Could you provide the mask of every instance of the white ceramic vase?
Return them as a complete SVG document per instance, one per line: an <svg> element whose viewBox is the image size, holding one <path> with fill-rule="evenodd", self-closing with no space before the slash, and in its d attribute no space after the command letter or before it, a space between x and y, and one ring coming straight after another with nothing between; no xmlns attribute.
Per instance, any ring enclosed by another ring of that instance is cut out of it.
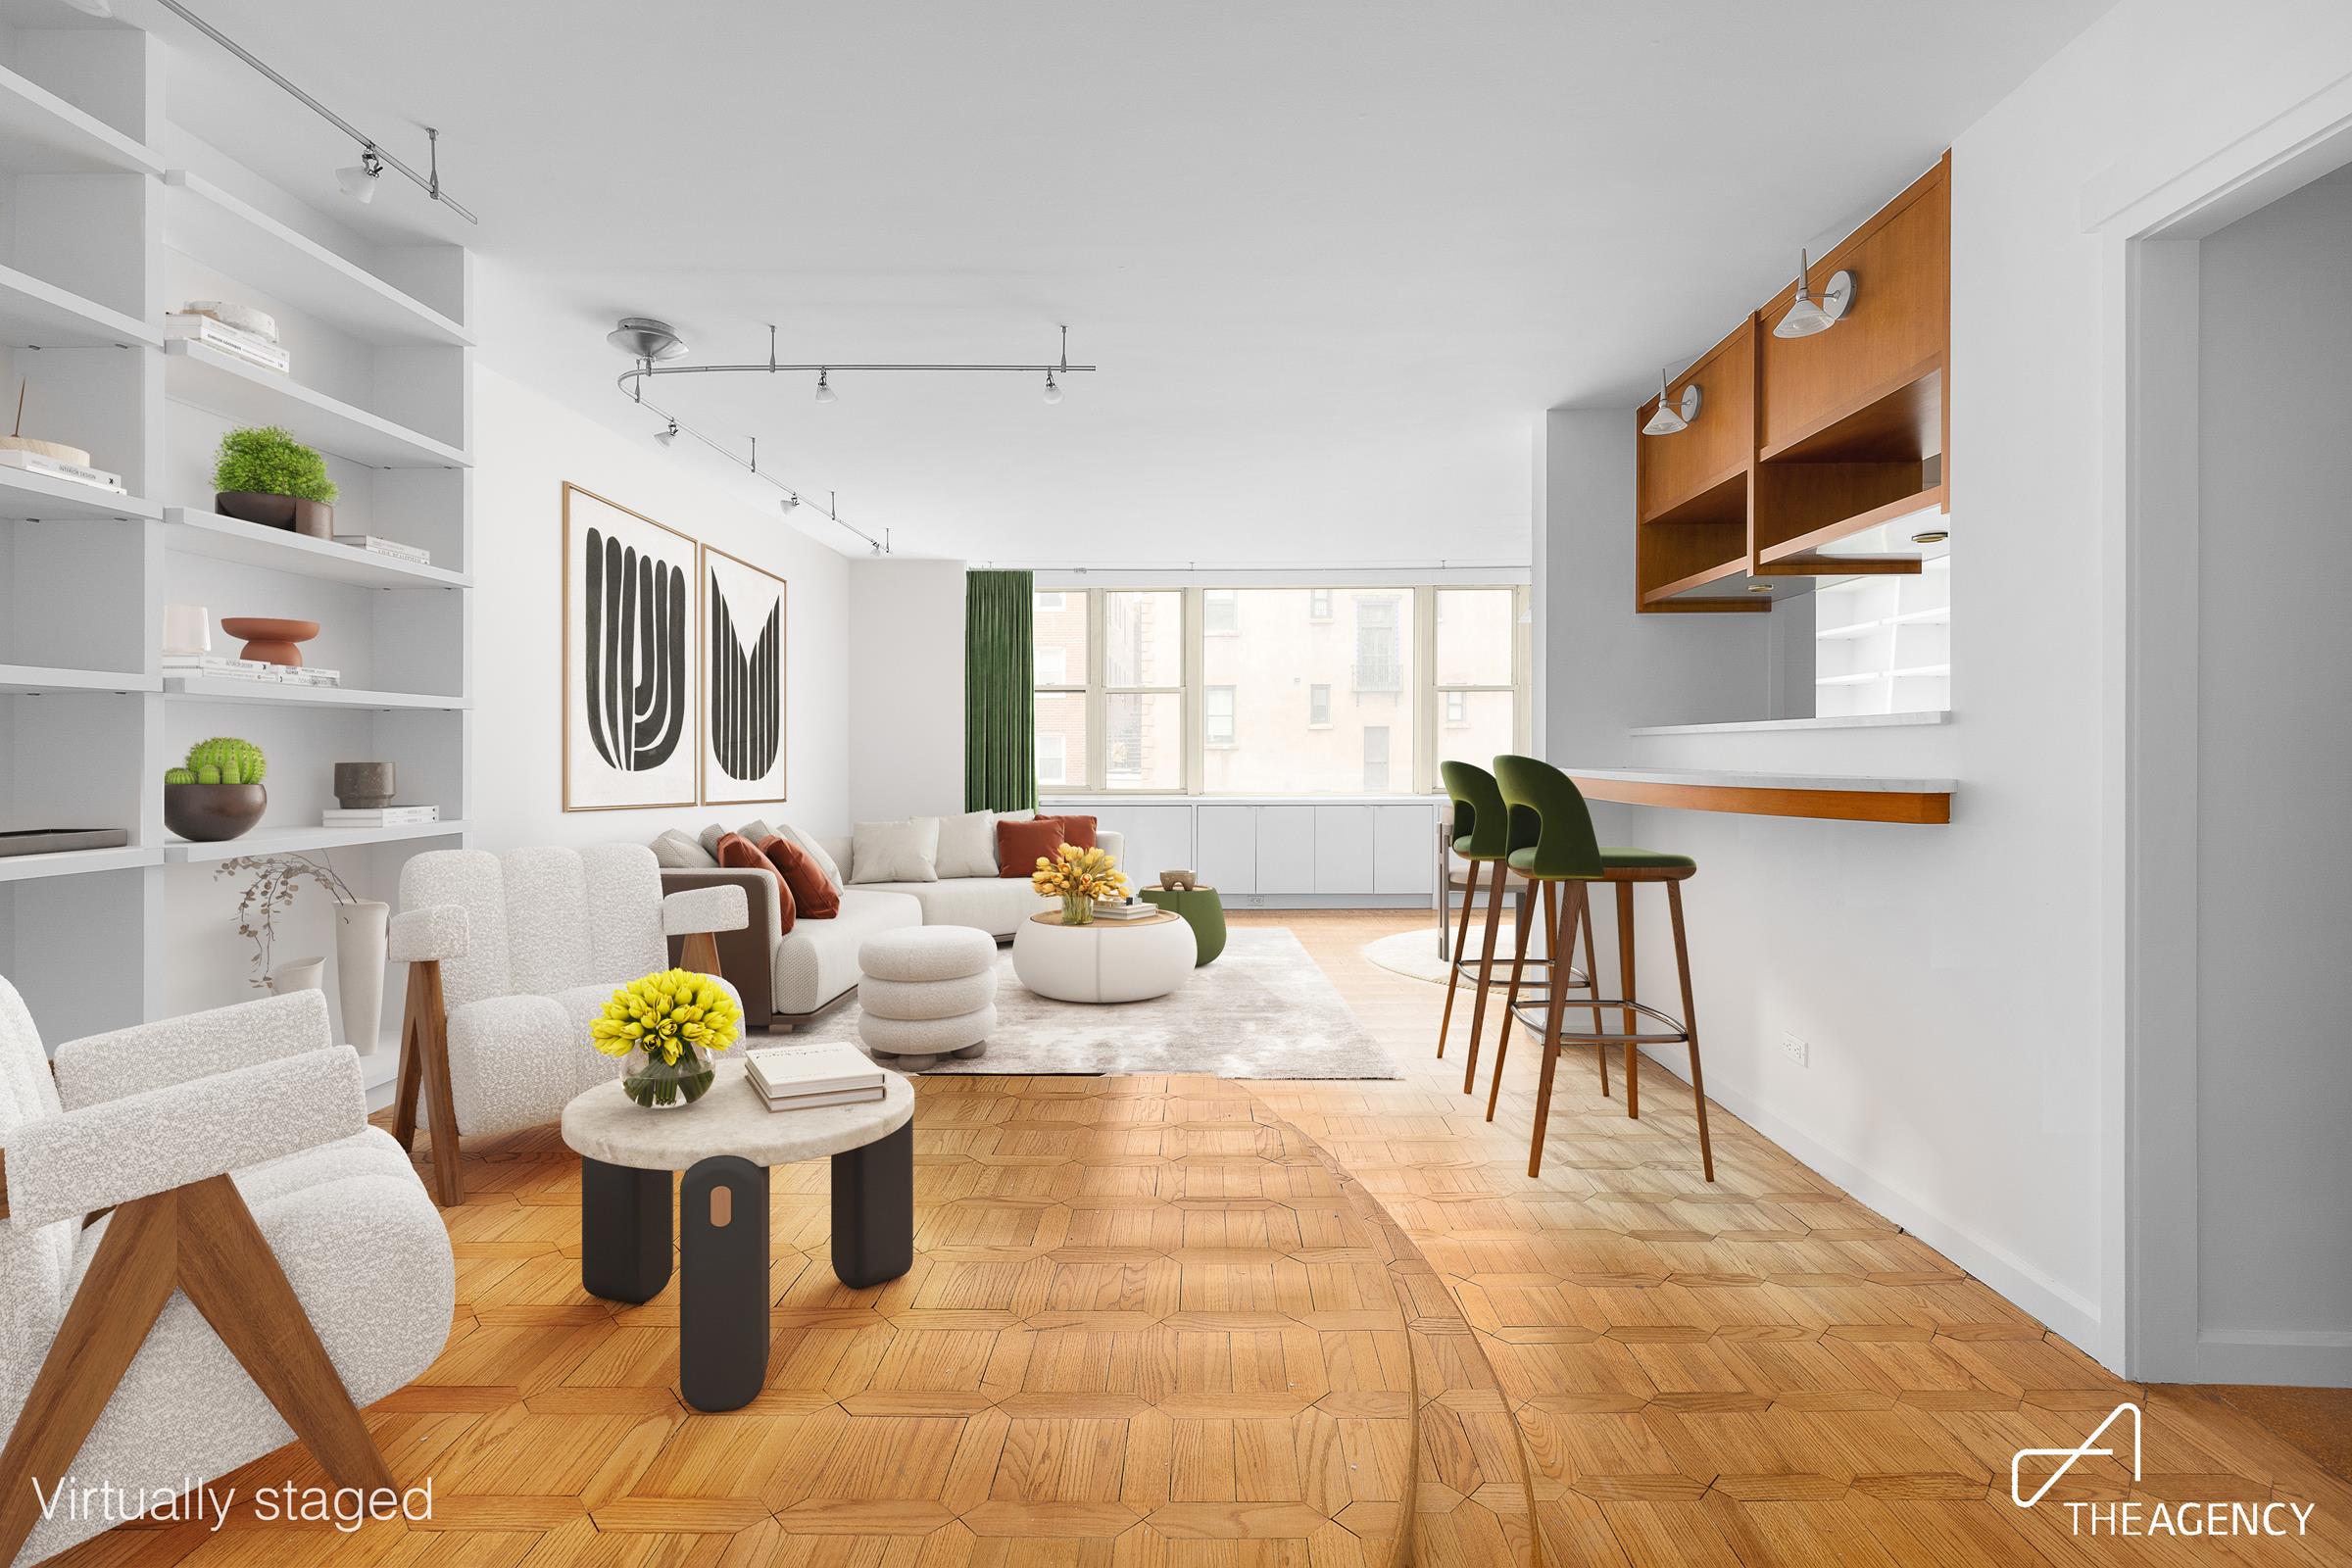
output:
<svg viewBox="0 0 2352 1568"><path fill-rule="evenodd" d="M285 995L307 990L323 992L325 959L321 956L305 956L282 963L270 973L270 987L274 994Z"/></svg>
<svg viewBox="0 0 2352 1568"><path fill-rule="evenodd" d="M359 1055L371 1055L377 1048L388 955L387 937L389 906L383 902L366 901L336 906L336 956L337 982L345 1038Z"/></svg>

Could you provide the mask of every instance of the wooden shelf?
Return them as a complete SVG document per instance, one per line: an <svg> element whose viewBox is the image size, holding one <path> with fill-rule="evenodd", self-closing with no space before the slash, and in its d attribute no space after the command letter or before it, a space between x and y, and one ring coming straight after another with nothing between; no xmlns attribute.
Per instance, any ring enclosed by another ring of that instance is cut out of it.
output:
<svg viewBox="0 0 2352 1568"><path fill-rule="evenodd" d="M130 317L17 270L0 265L0 342L8 346L44 348L160 346L161 333Z"/></svg>
<svg viewBox="0 0 2352 1568"><path fill-rule="evenodd" d="M142 867L163 863L164 852L159 847L131 845L112 848L57 852L30 855L0 857L0 883L21 881Z"/></svg>
<svg viewBox="0 0 2352 1568"><path fill-rule="evenodd" d="M1797 775L1577 769L1564 769L1588 799L1665 808L1761 815L1928 825L1948 824L1954 785L1947 779L1883 779Z"/></svg>
<svg viewBox="0 0 2352 1568"><path fill-rule="evenodd" d="M0 521L57 521L152 520L161 515L162 508L142 498L115 494L90 486L17 469L0 467Z"/></svg>
<svg viewBox="0 0 2352 1568"><path fill-rule="evenodd" d="M77 173L102 172L162 173L162 162L145 146L11 70L0 68L0 170L13 173Z"/></svg>
<svg viewBox="0 0 2352 1568"><path fill-rule="evenodd" d="M159 678L139 673L0 663L0 695L73 695L92 693L132 694L159 691Z"/></svg>
<svg viewBox="0 0 2352 1568"><path fill-rule="evenodd" d="M326 580L381 588L466 588L472 584L467 575L428 564L416 564L286 530L266 527L196 509L167 508L163 513L165 546L172 551Z"/></svg>
<svg viewBox="0 0 2352 1568"><path fill-rule="evenodd" d="M278 828L259 827L234 840L203 843L176 839L167 840L160 855L165 863L211 863L243 856L319 852L461 835L471 830L469 821L446 820L427 823L374 828L347 828L322 826Z"/></svg>
<svg viewBox="0 0 2352 1568"><path fill-rule="evenodd" d="M412 297L352 262L188 171L174 169L165 174L164 243L248 285L367 342L382 345L471 346L475 340L465 326Z"/></svg>
<svg viewBox="0 0 2352 1568"><path fill-rule="evenodd" d="M1749 572L1746 555L1741 555L1649 590L1643 596L1643 609L1654 611L1702 611L1719 612L1767 612L1776 598L1792 596L1798 589L1794 582L1756 577Z"/></svg>
<svg viewBox="0 0 2352 1568"><path fill-rule="evenodd" d="M1941 451L1941 356L1825 412L1782 441L1759 449L1764 462L1853 462L1921 461Z"/></svg>
<svg viewBox="0 0 2352 1568"><path fill-rule="evenodd" d="M470 467L467 453L305 386L288 377L183 339L166 344L166 392L172 399L251 424L277 424L290 430L300 441L360 463L378 467Z"/></svg>
<svg viewBox="0 0 2352 1568"><path fill-rule="evenodd" d="M470 699L422 694L374 691L350 688L294 686L216 676L172 676L164 679L163 688L168 697L244 704L384 710L462 710L472 707Z"/></svg>
<svg viewBox="0 0 2352 1568"><path fill-rule="evenodd" d="M1891 556L1855 557L1844 560L1817 556L1825 547L1902 517L1940 511L1945 493L1940 482L1921 487L1917 465L1894 463L1768 465L1759 467L1759 500L1756 524L1758 568L1833 571L1917 571L1917 559Z"/></svg>
<svg viewBox="0 0 2352 1568"><path fill-rule="evenodd" d="M1641 521L1643 527L1670 527L1683 524L1718 525L1744 529L1747 515L1747 466L1745 461L1708 482L1704 487Z"/></svg>

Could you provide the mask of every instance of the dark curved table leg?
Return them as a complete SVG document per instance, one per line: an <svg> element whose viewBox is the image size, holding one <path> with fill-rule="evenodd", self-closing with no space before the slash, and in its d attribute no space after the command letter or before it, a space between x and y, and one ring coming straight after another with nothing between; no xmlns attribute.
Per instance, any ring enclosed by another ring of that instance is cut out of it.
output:
<svg viewBox="0 0 2352 1568"><path fill-rule="evenodd" d="M681 1394L689 1405L703 1411L732 1410L751 1402L763 1386L770 1345L768 1174L766 1168L733 1155L717 1155L696 1162L685 1174L678 1189L682 1236L679 1338Z"/></svg>
<svg viewBox="0 0 2352 1568"><path fill-rule="evenodd" d="M588 1294L606 1299L634 1303L646 1302L664 1290L672 1273L671 1172L614 1165L583 1156L581 1163L582 1287Z"/></svg>
<svg viewBox="0 0 2352 1568"><path fill-rule="evenodd" d="M912 1121L872 1144L832 1155L831 1177L831 1260L838 1281L851 1288L870 1287L904 1275L911 1266L912 1247Z"/></svg>

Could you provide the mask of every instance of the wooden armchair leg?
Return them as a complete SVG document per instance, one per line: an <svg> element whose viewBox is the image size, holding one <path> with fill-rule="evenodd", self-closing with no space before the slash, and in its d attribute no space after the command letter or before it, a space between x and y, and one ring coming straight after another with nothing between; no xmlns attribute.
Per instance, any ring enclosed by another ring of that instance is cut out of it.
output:
<svg viewBox="0 0 2352 1568"><path fill-rule="evenodd" d="M688 971L724 978L715 937L711 932L689 933L682 939L680 966Z"/></svg>
<svg viewBox="0 0 2352 1568"><path fill-rule="evenodd" d="M465 1190L447 1047L447 1020L439 961L421 960L411 962L403 1027L403 1049L393 1133L405 1149L413 1149L418 1094L420 1089L430 1124L434 1195L440 1206L453 1206L463 1201Z"/></svg>
<svg viewBox="0 0 2352 1568"><path fill-rule="evenodd" d="M61 1483L175 1289L184 1292L338 1487L390 1488L393 1478L298 1298L230 1177L223 1175L117 1206L0 1456L0 1562L14 1561L41 1516L40 1497Z"/></svg>

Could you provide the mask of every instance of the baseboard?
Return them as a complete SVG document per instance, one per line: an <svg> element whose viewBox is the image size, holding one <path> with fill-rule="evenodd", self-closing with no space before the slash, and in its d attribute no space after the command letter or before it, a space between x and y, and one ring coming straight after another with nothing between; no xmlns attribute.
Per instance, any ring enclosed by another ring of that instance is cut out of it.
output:
<svg viewBox="0 0 2352 1568"><path fill-rule="evenodd" d="M1227 909L1263 910L1299 909L1421 909L1429 912L1434 926L1435 920L1434 895L1429 893L1393 895L1312 894L1222 894L1222 902Z"/></svg>
<svg viewBox="0 0 2352 1568"><path fill-rule="evenodd" d="M1709 1084L1708 1096L1850 1196L1921 1239L2088 1355L2121 1375L2122 1369L2100 1353L2102 1325L2097 1306L2050 1277L1901 1190L1892 1187L1814 1142L1810 1137L1743 1095ZM1644 1050L1663 1068L1681 1077L1689 1066Z"/></svg>
<svg viewBox="0 0 2352 1568"><path fill-rule="evenodd" d="M2352 1332L2323 1331L2202 1330L2196 1346L2196 1382L2205 1383L2278 1385L2328 1388L2352 1387Z"/></svg>

